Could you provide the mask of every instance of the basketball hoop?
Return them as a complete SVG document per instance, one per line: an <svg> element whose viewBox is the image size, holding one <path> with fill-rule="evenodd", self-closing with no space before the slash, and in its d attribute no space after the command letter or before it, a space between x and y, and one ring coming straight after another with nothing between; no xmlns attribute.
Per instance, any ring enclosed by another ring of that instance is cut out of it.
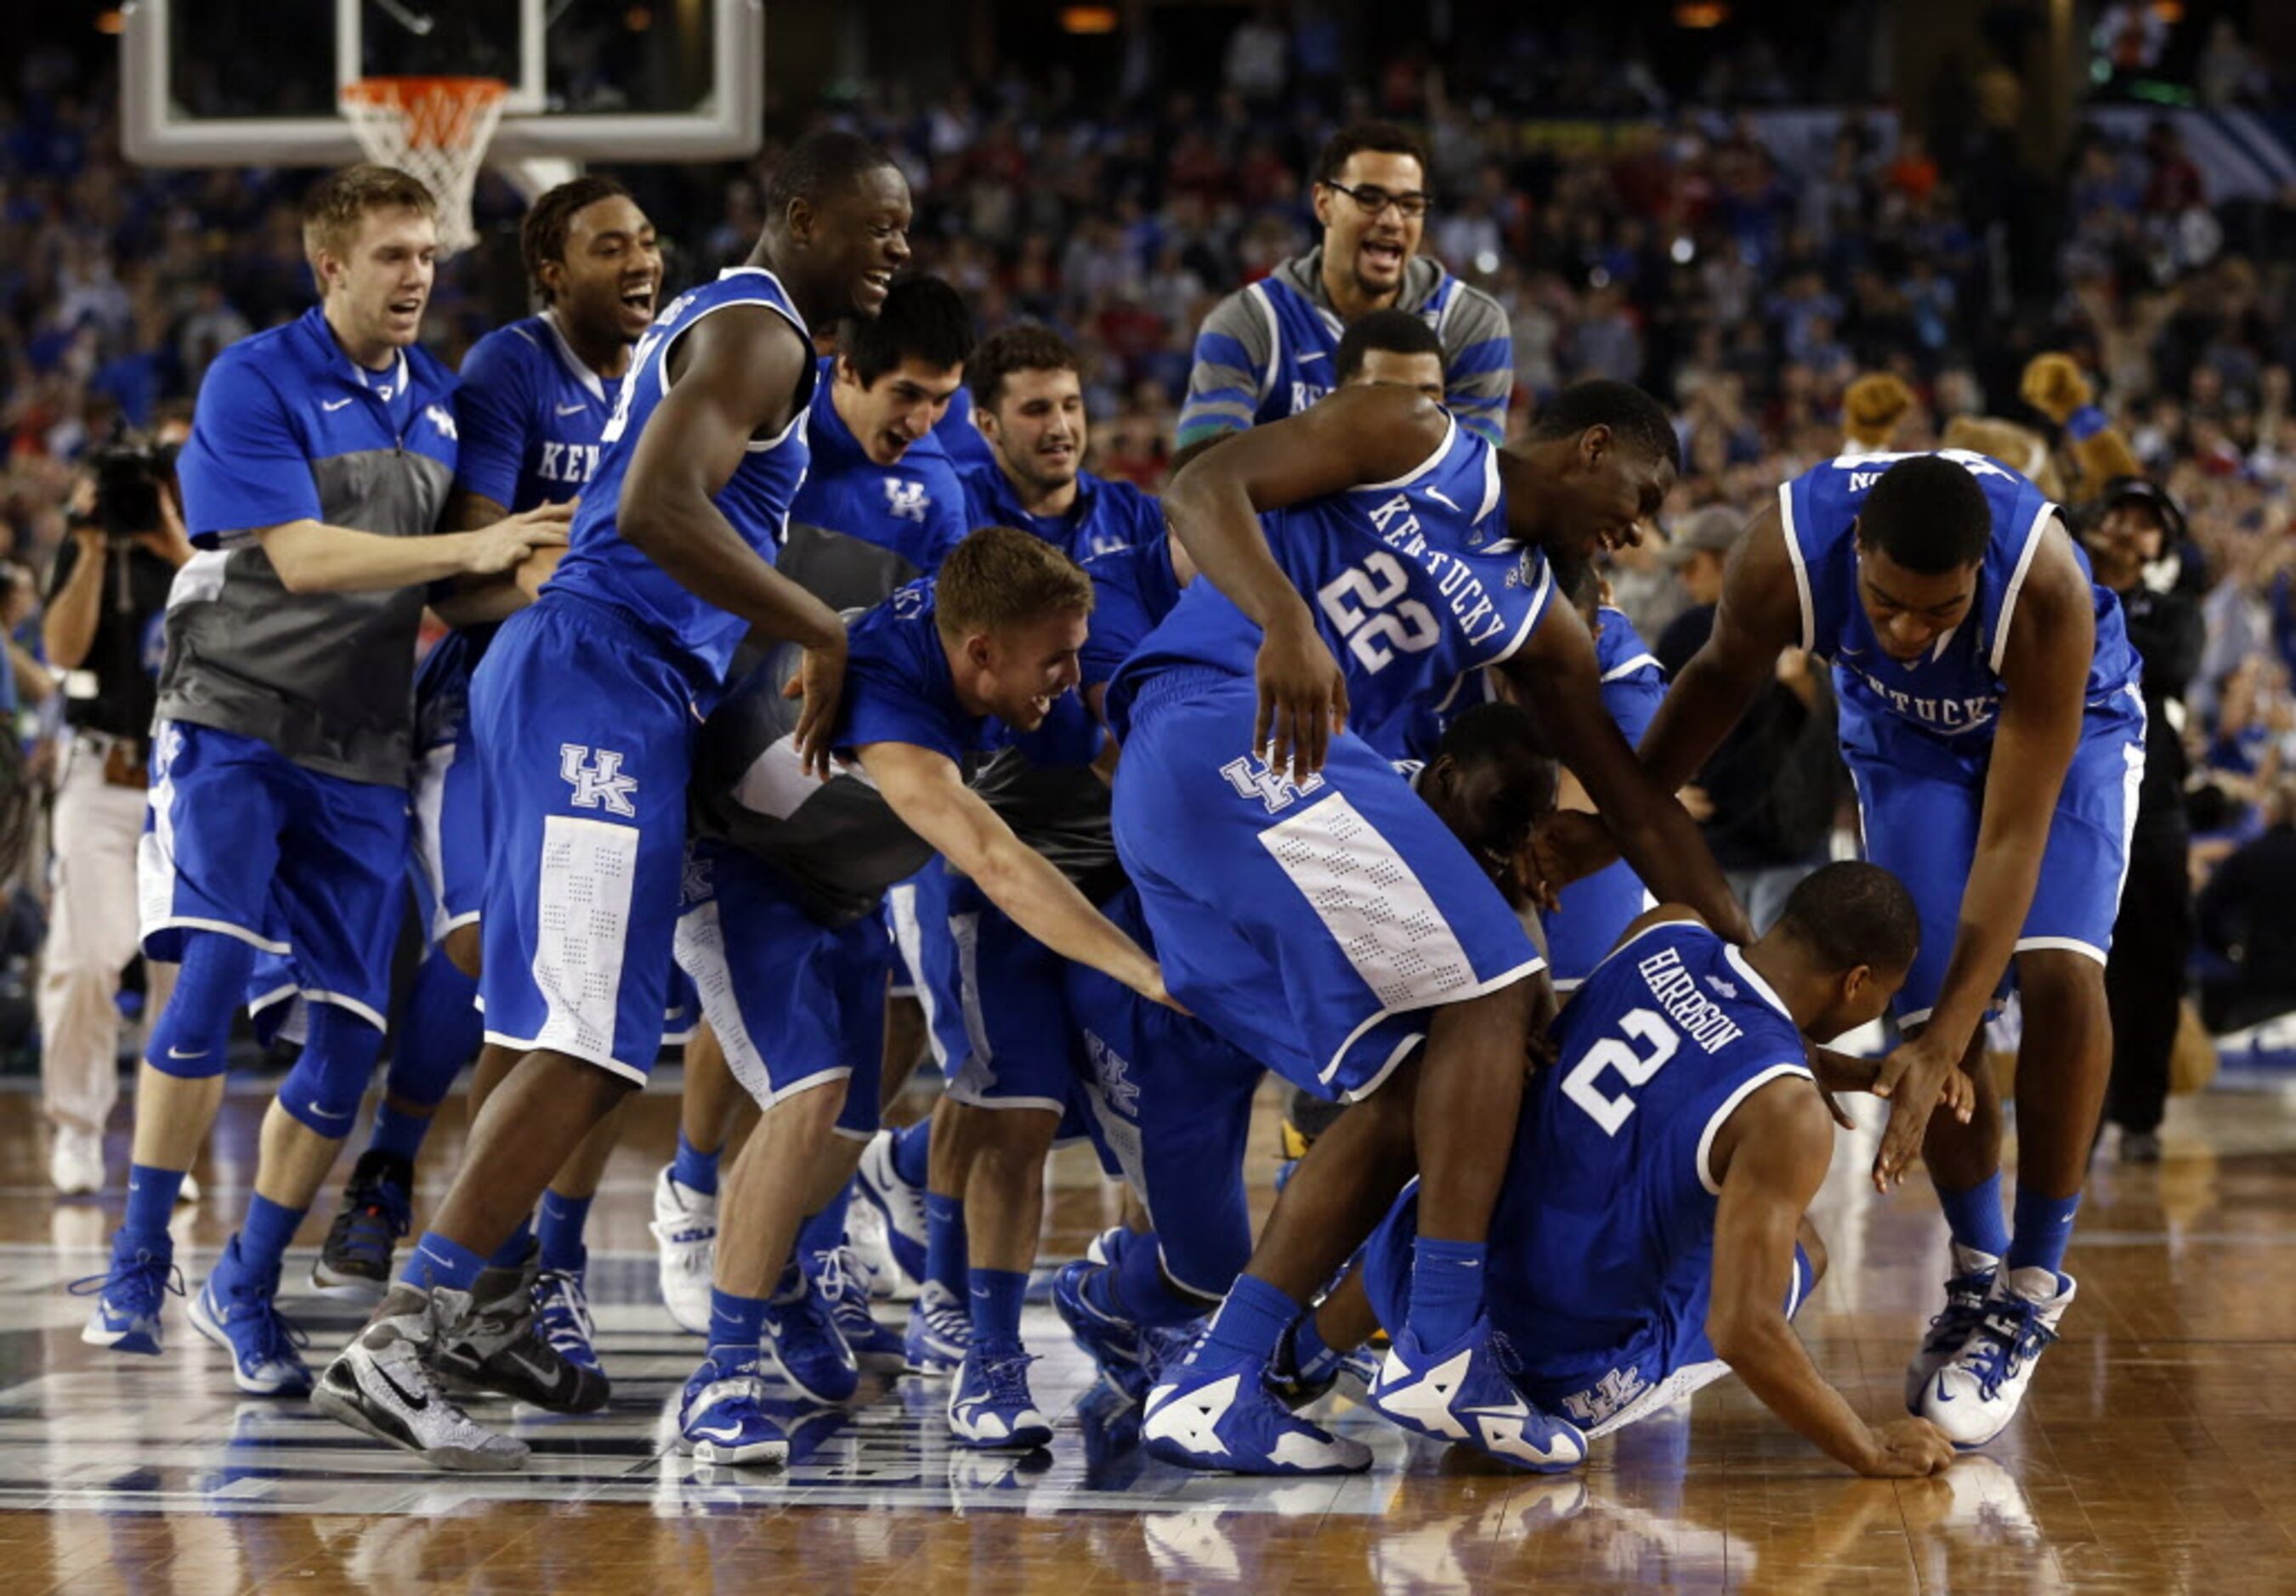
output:
<svg viewBox="0 0 2296 1596"><path fill-rule="evenodd" d="M438 203L438 237L441 257L455 254L478 241L471 211L478 175L504 106L509 85L496 78L455 77L398 77L361 79L341 88L340 108L370 160L409 172L430 187Z"/></svg>

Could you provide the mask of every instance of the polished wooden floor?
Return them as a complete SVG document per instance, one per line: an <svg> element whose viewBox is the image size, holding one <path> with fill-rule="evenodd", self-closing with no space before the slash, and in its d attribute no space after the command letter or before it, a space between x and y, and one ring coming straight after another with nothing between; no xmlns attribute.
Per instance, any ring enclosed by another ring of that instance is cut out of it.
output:
<svg viewBox="0 0 2296 1596"><path fill-rule="evenodd" d="M951 1449L939 1415L945 1387L870 1385L852 1409L804 1419L794 1464L779 1476L696 1469L669 1448L668 1404L699 1350L653 1305L647 1191L672 1134L674 1100L649 1095L593 1219L593 1284L616 1401L590 1420L520 1419L537 1457L531 1474L476 1482L440 1477L288 1404L242 1399L174 1303L162 1359L112 1358L80 1345L81 1304L62 1285L99 1267L117 1202L55 1202L47 1191L33 1099L0 1095L0 1592L328 1591L911 1592L1068 1596L1158 1587L1266 1592L1662 1589L2202 1592L2296 1591L2296 1092L2225 1089L2176 1103L2158 1167L2099 1166L2070 1263L2081 1293L2021 1420L1996 1447L1932 1481L1860 1482L1803 1445L1730 1381L1597 1447L1582 1473L1546 1479L1477 1473L1356 1412L1339 1420L1379 1448L1375 1471L1357 1480L1266 1483L1191 1475L1149 1462L1045 1306L1029 1309L1038 1396L1060 1427L1054 1448L1021 1463ZM1819 1215L1835 1269L1800 1322L1819 1363L1870 1416L1895 1410L1903 1362L1932 1303L1944 1244L1933 1206L1917 1191L1877 1199L1856 1179L1869 1144L1847 1134ZM234 1095L201 1170L209 1196L178 1225L186 1272L195 1281L243 1203L261 1098ZM1046 1257L1070 1253L1111 1212L1089 1169L1062 1156ZM424 1199L436 1199L460 1140L450 1122L424 1163ZM317 1351L340 1339L350 1315L306 1297ZM324 1210L299 1240L316 1247Z"/></svg>

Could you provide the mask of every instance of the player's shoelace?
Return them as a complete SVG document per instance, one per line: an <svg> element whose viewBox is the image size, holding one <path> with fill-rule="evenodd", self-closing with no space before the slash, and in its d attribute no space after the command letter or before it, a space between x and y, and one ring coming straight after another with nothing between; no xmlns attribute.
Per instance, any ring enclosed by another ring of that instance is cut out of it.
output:
<svg viewBox="0 0 2296 1596"><path fill-rule="evenodd" d="M1947 1282L1947 1305L1930 1322L1922 1350L1926 1356L1949 1355L1958 1351L1978 1328L1985 1316L1987 1299L1994 1281L1994 1272L1987 1269L1955 1276Z"/></svg>
<svg viewBox="0 0 2296 1596"><path fill-rule="evenodd" d="M981 1387L990 1404L999 1407L1034 1406L1034 1399L1027 1382L1027 1370L1037 1358L1021 1350L975 1355Z"/></svg>
<svg viewBox="0 0 2296 1596"><path fill-rule="evenodd" d="M595 1330L582 1275L573 1271L545 1269L538 1274L535 1295L537 1322L544 1339L570 1363L595 1362Z"/></svg>
<svg viewBox="0 0 2296 1596"><path fill-rule="evenodd" d="M129 1314L138 1315L156 1312L165 1292L182 1297L187 1294L183 1274L170 1257L158 1256L146 1249L139 1249L131 1260L120 1260L116 1255L107 1273L79 1278L67 1284L68 1295L102 1297L113 1292L112 1312L124 1306Z"/></svg>
<svg viewBox="0 0 2296 1596"><path fill-rule="evenodd" d="M311 1345L310 1335L278 1308L275 1300L267 1296L234 1295L228 1298L225 1321L243 1354L260 1363L297 1361L296 1355Z"/></svg>
<svg viewBox="0 0 2296 1596"><path fill-rule="evenodd" d="M1977 1377L1981 1398L1994 1399L2005 1381L2015 1377L2024 1365L2060 1337L2041 1320L2041 1305L2013 1296L1990 1304L1956 1364Z"/></svg>

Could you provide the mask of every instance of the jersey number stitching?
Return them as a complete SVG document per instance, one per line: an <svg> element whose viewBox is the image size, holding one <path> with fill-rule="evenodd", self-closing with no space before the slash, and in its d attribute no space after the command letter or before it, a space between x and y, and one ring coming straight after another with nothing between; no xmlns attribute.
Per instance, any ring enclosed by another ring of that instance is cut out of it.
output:
<svg viewBox="0 0 2296 1596"><path fill-rule="evenodd" d="M1596 1084L1604 1068L1616 1068L1628 1088L1642 1088L1674 1055L1679 1047L1680 1036L1661 1017L1649 1010L1637 1008L1624 1014L1615 1027L1621 1035L1603 1038L1593 1044L1563 1081L1562 1093L1592 1117L1613 1138L1636 1109L1636 1103L1625 1095L1607 1096ZM1635 1042L1650 1049L1646 1055L1637 1051Z"/></svg>
<svg viewBox="0 0 2296 1596"><path fill-rule="evenodd" d="M1391 552L1374 552L1360 567L1345 570L1317 591L1318 603L1366 672L1377 672L1391 662L1397 652L1414 653L1428 651L1440 640L1440 628L1430 609L1414 599L1397 602L1407 590L1409 581L1400 563Z"/></svg>

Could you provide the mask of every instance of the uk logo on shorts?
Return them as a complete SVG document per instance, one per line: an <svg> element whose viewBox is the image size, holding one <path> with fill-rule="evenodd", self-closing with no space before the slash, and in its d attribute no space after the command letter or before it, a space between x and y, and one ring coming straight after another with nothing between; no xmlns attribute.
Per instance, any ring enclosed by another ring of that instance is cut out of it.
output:
<svg viewBox="0 0 2296 1596"><path fill-rule="evenodd" d="M624 817L635 817L636 811L630 798L637 785L637 778L620 774L623 754L603 749L594 753L586 745L562 744L561 776L574 788L571 801L575 808L599 809Z"/></svg>
<svg viewBox="0 0 2296 1596"><path fill-rule="evenodd" d="M1595 1387L1563 1398L1562 1405L1578 1425L1591 1426L1604 1422L1644 1394L1648 1385L1638 1368L1629 1367L1610 1371Z"/></svg>
<svg viewBox="0 0 2296 1596"><path fill-rule="evenodd" d="M1240 798L1259 799L1269 814L1279 814L1304 797L1318 790L1324 785L1320 774L1310 774L1303 783L1276 773L1257 756L1244 756L1220 767L1220 773Z"/></svg>

